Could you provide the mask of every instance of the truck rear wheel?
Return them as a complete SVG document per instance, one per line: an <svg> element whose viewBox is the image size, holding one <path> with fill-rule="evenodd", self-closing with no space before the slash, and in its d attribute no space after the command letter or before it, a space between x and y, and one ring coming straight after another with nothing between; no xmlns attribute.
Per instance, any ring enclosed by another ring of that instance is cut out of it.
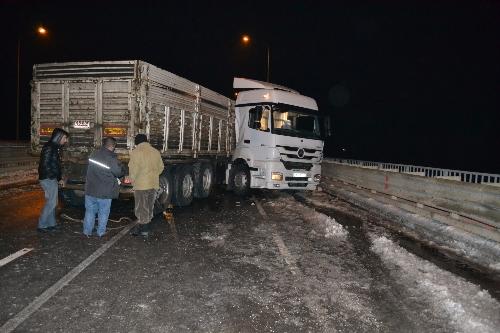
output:
<svg viewBox="0 0 500 333"><path fill-rule="evenodd" d="M250 173L248 167L241 165L235 165L232 180L233 189L234 193L240 196L243 196L249 193L250 187Z"/></svg>
<svg viewBox="0 0 500 333"><path fill-rule="evenodd" d="M194 186L193 169L191 165L184 165L176 169L174 177L174 189L175 193L174 197L174 201L177 206L186 206L190 205L193 199L194 191Z"/></svg>
<svg viewBox="0 0 500 333"><path fill-rule="evenodd" d="M211 193L215 178L212 165L208 163L201 163L195 165L193 169L194 173L194 181L195 179L194 188L194 196L197 198L207 198Z"/></svg>
<svg viewBox="0 0 500 333"><path fill-rule="evenodd" d="M172 201L173 184L172 177L172 168L169 168L162 173L159 178L159 182L160 188L158 191L157 199L156 199L154 207L154 215L158 214L166 210L168 206Z"/></svg>

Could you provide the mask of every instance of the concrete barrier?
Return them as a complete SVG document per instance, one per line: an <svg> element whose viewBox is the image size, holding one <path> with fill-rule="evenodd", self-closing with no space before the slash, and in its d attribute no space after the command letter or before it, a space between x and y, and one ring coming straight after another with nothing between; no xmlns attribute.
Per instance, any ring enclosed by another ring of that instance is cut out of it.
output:
<svg viewBox="0 0 500 333"><path fill-rule="evenodd" d="M323 175L372 190L403 198L460 214L476 220L485 222L500 229L500 188L494 186L460 182L451 180L425 177L403 173L390 172L340 164L326 159L321 166Z"/></svg>
<svg viewBox="0 0 500 333"><path fill-rule="evenodd" d="M30 146L29 142L0 142L0 189L2 189L21 185L34 183L38 181L38 175L37 170L39 157L33 156L29 154L30 150Z"/></svg>

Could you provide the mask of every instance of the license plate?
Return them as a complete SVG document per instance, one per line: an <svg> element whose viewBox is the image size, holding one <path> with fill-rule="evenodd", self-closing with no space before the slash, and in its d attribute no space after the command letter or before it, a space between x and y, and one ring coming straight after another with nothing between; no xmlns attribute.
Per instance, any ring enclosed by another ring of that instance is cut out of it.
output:
<svg viewBox="0 0 500 333"><path fill-rule="evenodd" d="M307 175L306 173L302 173L294 172L293 175L293 177L306 177Z"/></svg>
<svg viewBox="0 0 500 333"><path fill-rule="evenodd" d="M78 129L90 129L90 121L80 120L76 120L75 122L74 120L73 128Z"/></svg>

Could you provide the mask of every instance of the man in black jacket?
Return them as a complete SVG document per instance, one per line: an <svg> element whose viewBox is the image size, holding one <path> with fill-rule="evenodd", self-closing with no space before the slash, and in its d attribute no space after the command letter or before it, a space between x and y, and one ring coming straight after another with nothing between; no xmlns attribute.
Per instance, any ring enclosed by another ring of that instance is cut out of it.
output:
<svg viewBox="0 0 500 333"><path fill-rule="evenodd" d="M60 158L59 152L60 148L68 142L69 133L60 128L55 128L52 133L50 140L42 147L38 169L40 183L44 191L45 197L45 203L40 216L37 230L40 232L47 232L56 228L56 220L55 216L58 199L58 185L63 185Z"/></svg>
<svg viewBox="0 0 500 333"><path fill-rule="evenodd" d="M106 232L106 227L110 211L112 199L117 198L119 194L119 178L123 177L122 165L114 152L116 145L116 141L113 137L108 137L103 140L103 146L98 150L91 154L87 170L85 189L85 213L83 231L84 235L90 236L94 227L96 214L98 218L97 236L102 237Z"/></svg>

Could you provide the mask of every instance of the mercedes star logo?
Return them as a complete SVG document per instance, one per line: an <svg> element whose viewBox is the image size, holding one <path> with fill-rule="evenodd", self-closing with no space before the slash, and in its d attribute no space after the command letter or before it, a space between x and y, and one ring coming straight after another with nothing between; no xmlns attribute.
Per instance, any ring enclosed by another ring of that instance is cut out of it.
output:
<svg viewBox="0 0 500 333"><path fill-rule="evenodd" d="M305 153L304 149L300 148L299 148L297 152L298 159L299 158L303 158Z"/></svg>

